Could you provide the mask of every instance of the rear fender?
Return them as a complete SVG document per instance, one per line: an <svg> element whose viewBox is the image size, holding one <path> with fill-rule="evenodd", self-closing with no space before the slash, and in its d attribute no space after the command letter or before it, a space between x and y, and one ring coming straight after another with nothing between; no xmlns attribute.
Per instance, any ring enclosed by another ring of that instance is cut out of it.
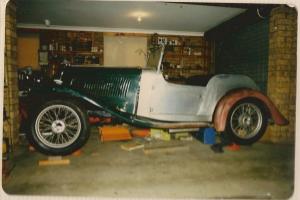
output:
<svg viewBox="0 0 300 200"><path fill-rule="evenodd" d="M282 115L269 98L258 91L249 89L239 89L241 90L237 90L230 92L223 97L218 103L215 110L213 117L213 123L216 130L221 132L225 130L228 115L232 107L239 101L246 98L253 98L257 99L262 102L269 114L269 117L272 118L276 125L286 125L288 124L288 120Z"/></svg>

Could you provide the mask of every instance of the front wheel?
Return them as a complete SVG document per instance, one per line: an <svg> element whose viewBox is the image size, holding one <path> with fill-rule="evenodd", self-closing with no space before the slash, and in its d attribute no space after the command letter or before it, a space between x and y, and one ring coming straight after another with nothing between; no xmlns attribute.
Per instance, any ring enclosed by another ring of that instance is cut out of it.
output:
<svg viewBox="0 0 300 200"><path fill-rule="evenodd" d="M31 125L31 131L28 135L29 142L31 142L36 149L45 154L54 155L66 155L71 153L80 148L87 140L89 136L89 128L87 119L87 115L83 107L82 107L77 103L69 101L58 100L54 100L46 103L40 107L33 117Z"/></svg>
<svg viewBox="0 0 300 200"><path fill-rule="evenodd" d="M266 111L262 103L255 99L244 99L235 104L230 111L227 119L226 132L229 136L232 141L238 144L245 145L253 144L260 139L263 135L266 129L267 125L267 118Z"/></svg>

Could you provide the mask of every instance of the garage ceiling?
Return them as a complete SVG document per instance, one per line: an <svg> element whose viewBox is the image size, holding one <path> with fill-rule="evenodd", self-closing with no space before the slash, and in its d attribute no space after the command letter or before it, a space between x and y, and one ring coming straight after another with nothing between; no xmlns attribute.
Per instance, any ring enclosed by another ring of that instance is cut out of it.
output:
<svg viewBox="0 0 300 200"><path fill-rule="evenodd" d="M146 2L120 2L87 0L17 0L17 27L34 28L61 29L112 32L135 32L168 34L201 35L206 31L231 18L245 11L246 9L215 6L198 5L183 3ZM50 26L45 26L45 19L50 20ZM138 18L142 18L139 23Z"/></svg>

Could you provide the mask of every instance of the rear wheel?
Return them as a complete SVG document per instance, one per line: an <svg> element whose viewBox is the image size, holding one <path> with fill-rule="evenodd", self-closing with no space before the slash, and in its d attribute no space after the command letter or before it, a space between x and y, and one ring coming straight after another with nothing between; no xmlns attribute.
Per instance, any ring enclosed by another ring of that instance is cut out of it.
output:
<svg viewBox="0 0 300 200"><path fill-rule="evenodd" d="M71 153L80 148L87 140L89 136L89 129L87 119L87 115L84 108L79 105L78 103L74 102L59 100L55 100L46 103L40 107L34 116L31 125L31 131L28 135L29 141L41 152L46 154L55 155L66 155Z"/></svg>
<svg viewBox="0 0 300 200"><path fill-rule="evenodd" d="M233 141L239 144L246 145L252 144L259 140L263 135L266 129L267 125L267 118L266 111L261 102L255 99L244 99L235 104L232 109L231 109L227 118L226 132Z"/></svg>

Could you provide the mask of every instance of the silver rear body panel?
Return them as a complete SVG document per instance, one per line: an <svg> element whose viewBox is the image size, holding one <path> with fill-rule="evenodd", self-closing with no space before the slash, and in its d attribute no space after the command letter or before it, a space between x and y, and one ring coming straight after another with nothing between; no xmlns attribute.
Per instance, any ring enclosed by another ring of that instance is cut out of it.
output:
<svg viewBox="0 0 300 200"><path fill-rule="evenodd" d="M242 75L217 75L210 79L206 87L177 84L171 83L166 81L160 71L143 70L142 72L140 84L140 91L138 101L137 115L139 116L146 117L158 120L178 122L211 122L215 108L218 102L225 94L231 90L241 88L249 88L258 90L257 85L249 77Z"/></svg>

